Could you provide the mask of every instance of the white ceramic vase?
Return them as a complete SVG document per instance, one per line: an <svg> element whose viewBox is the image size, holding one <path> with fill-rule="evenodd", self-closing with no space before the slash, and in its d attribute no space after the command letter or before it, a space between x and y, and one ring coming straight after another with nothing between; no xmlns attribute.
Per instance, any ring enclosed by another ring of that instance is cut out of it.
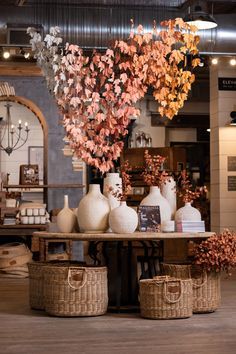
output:
<svg viewBox="0 0 236 354"><path fill-rule="evenodd" d="M201 215L198 209L192 207L190 202L186 202L184 206L184 207L179 208L176 212L175 217L175 221L183 221L181 220L188 221L201 221Z"/></svg>
<svg viewBox="0 0 236 354"><path fill-rule="evenodd" d="M170 206L171 212L171 219L175 219L174 218L176 210L176 183L173 177L168 177L168 180L164 183L161 186L161 193L163 197L167 200Z"/></svg>
<svg viewBox="0 0 236 354"><path fill-rule="evenodd" d="M128 206L127 207L126 201L121 201L119 207L115 208L110 212L109 217L109 224L112 231L113 232L121 234L122 233L133 233L136 229L138 225L138 216L135 210Z"/></svg>
<svg viewBox="0 0 236 354"><path fill-rule="evenodd" d="M113 196L111 192L109 192L109 187L112 187L114 191L121 191L122 189L122 180L118 173L107 173L105 179L104 177L103 193L108 199L110 206L110 208L111 210L119 206L120 204L119 200L114 196Z"/></svg>
<svg viewBox="0 0 236 354"><path fill-rule="evenodd" d="M106 231L108 227L108 219L110 208L108 200L101 192L99 184L90 184L88 193L82 198L79 204L77 211L77 215L79 227L81 232L90 233L102 233Z"/></svg>
<svg viewBox="0 0 236 354"><path fill-rule="evenodd" d="M156 186L152 186L151 185L149 194L141 201L140 205L153 206L159 206L160 210L160 212L161 224L166 221L171 220L171 210L170 206L168 202L162 195L160 191L160 188Z"/></svg>
<svg viewBox="0 0 236 354"><path fill-rule="evenodd" d="M60 232L65 233L70 233L72 232L77 221L76 218L76 216L73 211L69 208L68 195L64 195L64 206L62 210L58 213L57 218L57 226Z"/></svg>

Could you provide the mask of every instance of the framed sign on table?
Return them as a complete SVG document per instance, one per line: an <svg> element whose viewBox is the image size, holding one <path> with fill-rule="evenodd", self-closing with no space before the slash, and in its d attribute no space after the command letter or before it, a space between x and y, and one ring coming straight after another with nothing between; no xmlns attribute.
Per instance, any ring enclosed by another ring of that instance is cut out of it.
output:
<svg viewBox="0 0 236 354"><path fill-rule="evenodd" d="M38 166L39 183L42 184L43 184L44 174L44 147L42 146L29 146L28 149L28 164L37 164Z"/></svg>

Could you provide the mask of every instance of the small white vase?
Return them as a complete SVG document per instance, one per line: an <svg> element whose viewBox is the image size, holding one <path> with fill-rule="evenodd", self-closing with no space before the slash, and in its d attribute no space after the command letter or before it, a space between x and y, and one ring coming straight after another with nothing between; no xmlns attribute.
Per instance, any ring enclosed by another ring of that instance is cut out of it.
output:
<svg viewBox="0 0 236 354"><path fill-rule="evenodd" d="M201 215L198 209L192 207L190 202L186 202L184 206L178 209L175 214L175 221L183 221L181 220L188 221L201 221Z"/></svg>
<svg viewBox="0 0 236 354"><path fill-rule="evenodd" d="M175 219L174 218L176 210L176 183L173 177L168 177L168 180L164 182L161 186L161 193L163 196L168 202L170 206L171 210L171 219Z"/></svg>
<svg viewBox="0 0 236 354"><path fill-rule="evenodd" d="M161 225L164 221L172 220L171 219L171 210L170 206L168 202L162 195L160 192L160 188L156 186L152 186L151 185L149 194L141 201L140 205L153 206L159 206L160 210Z"/></svg>
<svg viewBox="0 0 236 354"><path fill-rule="evenodd" d="M119 200L114 196L113 197L112 192L109 192L109 187L112 187L114 191L121 191L122 189L122 180L118 173L107 173L105 178L104 179L103 189L103 193L108 199L110 206L110 208L111 210L119 206L120 204Z"/></svg>
<svg viewBox="0 0 236 354"><path fill-rule="evenodd" d="M56 221L59 231L63 233L71 233L73 230L77 220L76 221L76 216L73 211L69 208L68 195L64 195L64 206L62 210L58 213Z"/></svg>
<svg viewBox="0 0 236 354"><path fill-rule="evenodd" d="M125 201L121 201L119 207L115 208L110 212L109 217L109 223L110 227L113 232L121 234L122 233L133 233L136 229L138 225L138 216L135 210L128 206L127 205Z"/></svg>
<svg viewBox="0 0 236 354"><path fill-rule="evenodd" d="M90 184L88 193L82 198L79 204L77 211L77 216L80 229L81 232L90 233L102 233L106 231L108 227L108 219L110 208L108 200L101 192L99 184Z"/></svg>

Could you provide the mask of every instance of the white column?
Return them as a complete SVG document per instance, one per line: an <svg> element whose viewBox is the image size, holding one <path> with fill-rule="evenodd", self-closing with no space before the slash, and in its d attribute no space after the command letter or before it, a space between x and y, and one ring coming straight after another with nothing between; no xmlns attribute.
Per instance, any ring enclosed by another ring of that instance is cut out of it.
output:
<svg viewBox="0 0 236 354"><path fill-rule="evenodd" d="M211 130L210 137L210 153L211 175L211 186L210 190L211 210L211 231L219 232L226 228L230 228L236 230L236 191L228 191L228 176L236 176L236 171L228 171L228 156L236 156L236 127L226 126L230 121L230 112L236 110L236 91L219 90L218 82L218 78L236 78L236 68L230 65L228 58L221 58L219 64L210 68L210 126Z"/></svg>

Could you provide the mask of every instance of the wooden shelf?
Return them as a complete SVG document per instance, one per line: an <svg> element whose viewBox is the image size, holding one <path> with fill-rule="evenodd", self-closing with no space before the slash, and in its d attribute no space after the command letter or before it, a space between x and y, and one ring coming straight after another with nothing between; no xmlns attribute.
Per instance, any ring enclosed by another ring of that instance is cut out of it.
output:
<svg viewBox="0 0 236 354"><path fill-rule="evenodd" d="M10 185L3 185L3 188L7 189L11 188L28 189L38 189L43 188L41 189L48 188L84 188L85 186L81 184L56 184L32 185L24 185L20 184L16 185L12 185L8 184Z"/></svg>

